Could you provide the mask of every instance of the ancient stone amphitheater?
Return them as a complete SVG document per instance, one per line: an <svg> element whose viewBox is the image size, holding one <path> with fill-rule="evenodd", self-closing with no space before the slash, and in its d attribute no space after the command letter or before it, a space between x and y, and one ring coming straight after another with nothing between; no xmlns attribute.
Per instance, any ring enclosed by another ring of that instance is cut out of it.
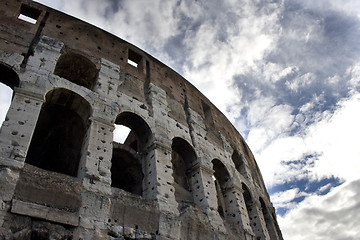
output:
<svg viewBox="0 0 360 240"><path fill-rule="evenodd" d="M0 0L0 81L13 90L12 101L0 133L0 239L18 240L113 239L195 239L205 240L226 239L282 239L274 210L255 159L243 138L221 112L189 82L164 64L131 44L87 23L34 2L23 0ZM124 143L114 142L113 133L116 124L130 128L131 132Z"/></svg>

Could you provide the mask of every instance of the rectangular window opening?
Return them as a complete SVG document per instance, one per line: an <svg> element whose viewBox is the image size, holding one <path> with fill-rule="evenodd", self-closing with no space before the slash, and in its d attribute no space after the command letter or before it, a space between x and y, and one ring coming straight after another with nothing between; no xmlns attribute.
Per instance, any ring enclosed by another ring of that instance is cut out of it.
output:
<svg viewBox="0 0 360 240"><path fill-rule="evenodd" d="M203 101L201 101L202 103L203 112L204 112L205 121L208 125L213 126L214 124L212 115L210 106Z"/></svg>
<svg viewBox="0 0 360 240"><path fill-rule="evenodd" d="M142 56L133 51L129 49L128 52L128 64L129 64L137 68L142 59Z"/></svg>
<svg viewBox="0 0 360 240"><path fill-rule="evenodd" d="M27 5L22 4L20 10L19 14L18 15L18 19L20 19L27 22L34 24L36 24L39 17L41 13L41 11L37 9L31 7Z"/></svg>

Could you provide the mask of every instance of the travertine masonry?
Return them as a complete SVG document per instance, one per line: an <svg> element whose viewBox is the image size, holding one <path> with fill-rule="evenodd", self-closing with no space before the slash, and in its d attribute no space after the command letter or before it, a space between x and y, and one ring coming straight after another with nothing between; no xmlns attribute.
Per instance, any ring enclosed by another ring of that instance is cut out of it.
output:
<svg viewBox="0 0 360 240"><path fill-rule="evenodd" d="M151 56L127 42L84 22L34 2L23 0L0 0L0 81L13 90L12 102L0 131L0 238L17 240L28 239L158 239L162 240L197 239L247 239L282 239L274 211L253 155L241 136L220 111L192 85L175 72ZM118 124L130 128L131 132L124 143L115 143L113 131ZM33 18L34 24L18 18L21 14Z"/></svg>

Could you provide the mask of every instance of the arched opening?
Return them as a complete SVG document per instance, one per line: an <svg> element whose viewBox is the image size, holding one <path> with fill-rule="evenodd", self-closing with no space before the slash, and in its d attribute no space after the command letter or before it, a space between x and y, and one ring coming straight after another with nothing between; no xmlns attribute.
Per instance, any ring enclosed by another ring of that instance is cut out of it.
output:
<svg viewBox="0 0 360 240"><path fill-rule="evenodd" d="M142 169L141 160L137 153L131 148L125 145L121 144L115 142L114 144L111 170L112 182L111 186L124 190L131 193L136 194L142 196L142 183L144 175Z"/></svg>
<svg viewBox="0 0 360 240"><path fill-rule="evenodd" d="M256 207L249 189L248 188L244 183L242 183L243 195L246 207L247 213L248 213L249 221L251 227L256 236L258 235L257 233L259 232L258 229L261 226L258 226L259 218L258 220L257 212L255 208Z"/></svg>
<svg viewBox="0 0 360 240"><path fill-rule="evenodd" d="M115 141L116 137L114 133L113 151L111 171L112 187L118 188L141 196L143 195L143 185L144 173L143 168L144 163L143 159L146 154L148 145L152 135L151 130L145 121L139 116L130 112L123 112L116 118L115 125L122 126L125 131L130 133L124 135L126 139L121 139L122 143Z"/></svg>
<svg viewBox="0 0 360 240"><path fill-rule="evenodd" d="M235 149L232 155L232 159L238 172L243 176L246 177L246 170L245 165L243 159L243 158Z"/></svg>
<svg viewBox="0 0 360 240"><path fill-rule="evenodd" d="M16 72L6 65L0 64L0 125L5 119L6 115L11 103L14 87L18 87L20 82L19 78Z"/></svg>
<svg viewBox="0 0 360 240"><path fill-rule="evenodd" d="M181 138L175 137L172 142L172 151L171 160L173 168L173 173L175 193L175 199L179 202L184 201L193 202L192 188L190 180L191 176L190 175L190 171L192 167L196 160L196 156L195 152L192 147L188 142Z"/></svg>
<svg viewBox="0 0 360 240"><path fill-rule="evenodd" d="M98 71L94 63L85 57L79 54L69 52L61 55L57 63L55 68L54 73L55 74L72 82L76 84L87 88L93 90L94 86L95 86L98 75Z"/></svg>
<svg viewBox="0 0 360 240"><path fill-rule="evenodd" d="M261 208L264 219L266 226L267 229L270 237L270 239L277 239L277 235L276 230L274 226L273 222L271 218L272 218L272 216L269 212L264 201L261 197L259 197L260 205L261 203Z"/></svg>
<svg viewBox="0 0 360 240"><path fill-rule="evenodd" d="M31 142L29 148L27 156L25 161L30 164L43 169L73 176L77 176L77 173L85 138L90 124L89 118L92 112L90 104L82 97L75 93L65 89L56 89L46 94L45 101L41 109Z"/></svg>
<svg viewBox="0 0 360 240"><path fill-rule="evenodd" d="M219 160L217 159L212 160L214 173L213 177L216 189L217 195L218 209L217 209L219 213L222 218L225 218L228 213L228 203L226 200L226 193L230 186L231 186L230 175L223 163Z"/></svg>

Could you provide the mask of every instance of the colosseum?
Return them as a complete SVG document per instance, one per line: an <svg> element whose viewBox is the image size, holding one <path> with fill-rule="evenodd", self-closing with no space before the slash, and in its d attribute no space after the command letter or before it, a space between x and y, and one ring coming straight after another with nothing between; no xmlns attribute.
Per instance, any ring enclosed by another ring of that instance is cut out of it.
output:
<svg viewBox="0 0 360 240"><path fill-rule="evenodd" d="M11 240L127 239L187 240L244 239L249 240L268 239L277 240L282 238L274 210L255 159L243 138L225 116L198 90L176 72L135 46L111 34L78 19L29 0L0 0L0 81L13 90L11 104L1 128L0 139L0 238ZM114 140L114 132L115 126L125 126L131 130L123 144Z"/></svg>

